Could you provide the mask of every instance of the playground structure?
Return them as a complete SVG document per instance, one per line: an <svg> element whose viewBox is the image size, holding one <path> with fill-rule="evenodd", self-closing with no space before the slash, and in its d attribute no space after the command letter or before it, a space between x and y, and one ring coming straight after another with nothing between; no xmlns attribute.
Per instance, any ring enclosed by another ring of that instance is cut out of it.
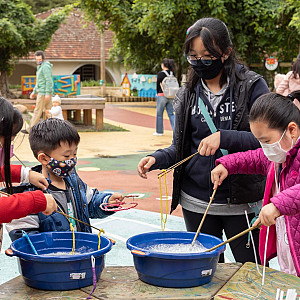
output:
<svg viewBox="0 0 300 300"><path fill-rule="evenodd" d="M153 98L156 96L156 88L157 76L152 74L126 74L128 73L122 75L122 84L121 82L123 96L133 96Z"/></svg>
<svg viewBox="0 0 300 300"><path fill-rule="evenodd" d="M53 75L53 84L54 94L58 94L61 97L68 97L76 95L80 95L80 75ZM35 86L36 82L36 76L21 76L21 80L22 92L23 95L27 95L31 93L33 90Z"/></svg>

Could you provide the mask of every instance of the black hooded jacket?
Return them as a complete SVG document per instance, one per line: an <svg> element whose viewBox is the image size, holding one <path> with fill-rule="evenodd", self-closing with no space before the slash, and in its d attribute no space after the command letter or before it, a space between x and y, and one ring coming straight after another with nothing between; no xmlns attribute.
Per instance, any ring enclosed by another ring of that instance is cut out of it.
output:
<svg viewBox="0 0 300 300"><path fill-rule="evenodd" d="M248 116L252 105L257 98L261 95L269 92L267 85L260 75L239 65L239 79L233 87L229 86L215 112L213 110L208 100L203 93L201 85L198 85L196 89L192 91L184 86L179 90L175 97L173 104L175 112L175 128L172 145L167 148L158 150L151 155L156 158L156 162L150 169L165 169L196 152L201 140L211 134L196 100L200 96L207 108L211 116L216 127L221 133L220 148L228 150L229 153L233 153L253 149L260 147L259 143L250 131ZM171 211L175 210L179 202L181 189L187 194L198 199L208 202L213 188L210 173L215 166L215 160L222 156L220 149L212 156L203 156L197 155L174 170L173 189L173 193ZM224 180L223 184L219 187L214 200L215 203L229 203L236 204L257 202L263 198L263 194L265 182L265 178L260 175L232 175Z"/></svg>

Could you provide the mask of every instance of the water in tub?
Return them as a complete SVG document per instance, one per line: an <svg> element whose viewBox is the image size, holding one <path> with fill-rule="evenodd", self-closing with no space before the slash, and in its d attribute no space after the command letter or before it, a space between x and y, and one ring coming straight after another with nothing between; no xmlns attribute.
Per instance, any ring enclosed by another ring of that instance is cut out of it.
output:
<svg viewBox="0 0 300 300"><path fill-rule="evenodd" d="M208 249L206 248L198 241L196 241L193 247L191 243L187 244L182 243L174 244L157 244L146 247L145 250L147 250L151 252L170 253L199 253L203 252Z"/></svg>

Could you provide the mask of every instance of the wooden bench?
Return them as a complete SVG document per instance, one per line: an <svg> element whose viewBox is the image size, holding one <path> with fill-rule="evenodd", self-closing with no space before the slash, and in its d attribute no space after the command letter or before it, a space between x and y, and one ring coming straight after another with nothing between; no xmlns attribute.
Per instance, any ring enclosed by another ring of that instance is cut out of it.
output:
<svg viewBox="0 0 300 300"><path fill-rule="evenodd" d="M103 110L105 107L105 102L106 102L105 98L61 98L61 106L63 111L63 115L66 120L70 117L70 113L68 116L68 111L75 110L75 121L81 121L81 110L83 110L83 122L85 125L92 126L92 109L96 109L96 120L95 127L96 131L99 130L103 130Z"/></svg>
<svg viewBox="0 0 300 300"><path fill-rule="evenodd" d="M75 111L74 120L77 121L81 121L81 110L83 110L83 121L84 125L92 126L92 109L96 109L96 116L95 131L103 130L103 110L105 107L106 98L91 98L87 97L85 98L61 98L61 105L63 112L64 119L66 120L70 119L71 115L71 111ZM13 104L21 104L25 106L30 110L32 110L37 100L25 99L13 99L9 101Z"/></svg>

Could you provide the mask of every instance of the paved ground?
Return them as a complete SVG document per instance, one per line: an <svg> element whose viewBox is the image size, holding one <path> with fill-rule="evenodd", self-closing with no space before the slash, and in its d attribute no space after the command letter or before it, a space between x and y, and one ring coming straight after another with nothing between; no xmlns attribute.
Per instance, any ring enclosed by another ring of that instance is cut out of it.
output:
<svg viewBox="0 0 300 300"><path fill-rule="evenodd" d="M79 175L89 186L98 188L100 190L119 191L126 194L139 194L138 205L136 209L116 213L111 217L100 220L92 220L92 224L105 230L107 236L116 240L116 244L106 258L107 265L132 265L132 258L130 253L126 248L126 240L131 236L144 232L160 230L160 213L159 186L156 171L151 172L147 180L142 179L137 175L136 166L141 158L157 149L169 146L172 140L172 133L170 124L166 114L164 122L165 134L161 136L152 136L155 129L155 102L131 103L119 103L107 104L104 113L105 122L113 125L120 126L129 131L111 132L80 132L81 141L79 147L78 156L79 160L77 168ZM16 259L6 257L3 252L11 244L8 236L5 232L2 250L0 257L0 284L14 277L19 274ZM15 141L15 153L26 165L32 166L38 163L29 149L28 135L18 135ZM166 228L170 230L185 230L181 209L178 207L173 214L168 216ZM167 180L168 194L172 194L172 174L168 174ZM227 260L234 261L228 248L225 253ZM15 159L11 159L13 163L18 163ZM167 202L164 201L164 209Z"/></svg>

